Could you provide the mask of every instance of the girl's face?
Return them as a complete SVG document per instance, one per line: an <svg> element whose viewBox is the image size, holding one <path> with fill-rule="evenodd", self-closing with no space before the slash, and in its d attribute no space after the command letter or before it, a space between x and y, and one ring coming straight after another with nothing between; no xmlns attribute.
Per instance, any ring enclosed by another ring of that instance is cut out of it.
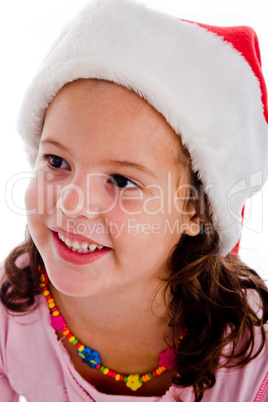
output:
<svg viewBox="0 0 268 402"><path fill-rule="evenodd" d="M79 80L64 87L57 95L49 107L45 119L35 170L35 177L29 185L26 195L26 203L30 233L42 257L52 284L62 293L73 296L90 296L107 292L115 292L133 287L147 290L159 284L159 278L165 274L169 253L179 240L183 231L193 235L199 233L199 226L194 223L194 214L184 210L185 200L177 195L178 183L182 186L189 182L189 171L178 162L183 155L178 137L160 114L136 94L115 84L96 80ZM185 187L181 187L180 194L186 194Z"/></svg>

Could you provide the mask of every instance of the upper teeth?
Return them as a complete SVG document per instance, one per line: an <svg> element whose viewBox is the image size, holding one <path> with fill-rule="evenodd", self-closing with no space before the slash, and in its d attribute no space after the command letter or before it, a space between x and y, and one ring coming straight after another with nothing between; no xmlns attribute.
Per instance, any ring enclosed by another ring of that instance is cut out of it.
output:
<svg viewBox="0 0 268 402"><path fill-rule="evenodd" d="M93 252L97 249L101 249L105 246L96 245L94 244L90 244L86 242L84 242L81 244L78 243L78 241L73 241L64 235L60 233L58 233L59 238L67 245L67 247L74 251L81 253L88 253Z"/></svg>

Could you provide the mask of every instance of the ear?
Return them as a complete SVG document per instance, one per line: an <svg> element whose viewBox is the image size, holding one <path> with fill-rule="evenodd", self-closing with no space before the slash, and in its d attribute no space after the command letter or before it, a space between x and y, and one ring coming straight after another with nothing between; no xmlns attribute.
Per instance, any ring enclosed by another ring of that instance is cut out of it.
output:
<svg viewBox="0 0 268 402"><path fill-rule="evenodd" d="M195 236L199 234L201 229L201 220L200 216L196 211L195 209L194 209L187 212L187 216L185 216L184 223L183 228L184 226L184 233L185 233L190 236Z"/></svg>

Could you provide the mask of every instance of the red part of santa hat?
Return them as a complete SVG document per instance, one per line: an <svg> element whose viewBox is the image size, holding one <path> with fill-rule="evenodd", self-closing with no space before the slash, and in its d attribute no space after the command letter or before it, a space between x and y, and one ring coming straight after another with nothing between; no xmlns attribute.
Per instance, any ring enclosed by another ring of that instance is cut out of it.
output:
<svg viewBox="0 0 268 402"><path fill-rule="evenodd" d="M234 48L243 56L251 67L253 72L259 81L262 96L261 97L264 109L264 114L267 124L268 122L268 114L267 91L266 85L262 71L261 57L259 43L258 38L255 31L251 27L245 26L223 27L213 26L200 23L195 23L200 26L211 32L212 32L221 37L227 42L231 43Z"/></svg>
<svg viewBox="0 0 268 402"><path fill-rule="evenodd" d="M67 83L80 78L93 78L109 80L133 90L143 97L162 114L181 139L191 156L192 167L202 182L208 199L214 227L219 234L221 255L226 255L237 244L241 230L241 212L246 199L262 187L268 176L268 131L267 92L261 69L260 55L257 37L254 31L247 27L216 27L185 21L147 7L134 0L92 0L65 28L52 48L26 93L19 118L19 132L24 140L31 165L35 162L46 109L59 90Z"/></svg>

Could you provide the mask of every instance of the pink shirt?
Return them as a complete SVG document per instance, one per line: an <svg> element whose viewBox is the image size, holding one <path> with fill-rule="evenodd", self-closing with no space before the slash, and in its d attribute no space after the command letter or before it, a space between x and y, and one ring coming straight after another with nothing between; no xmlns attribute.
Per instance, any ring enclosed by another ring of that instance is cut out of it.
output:
<svg viewBox="0 0 268 402"><path fill-rule="evenodd" d="M86 401L109 402L153 402L160 401L164 402L175 401L176 394L185 402L194 402L192 388L180 389L172 386L163 397L143 397L108 395L100 392L82 378L75 369L64 346L57 338L55 333L50 324L50 316L45 298L41 294L37 299L38 308L29 314L16 316L9 314L0 303L0 402L17 402L20 395L24 395L28 402L82 402ZM260 356L245 367L239 370L220 370L217 375L216 385L204 395L203 402L268 402L268 344L262 352Z"/></svg>

